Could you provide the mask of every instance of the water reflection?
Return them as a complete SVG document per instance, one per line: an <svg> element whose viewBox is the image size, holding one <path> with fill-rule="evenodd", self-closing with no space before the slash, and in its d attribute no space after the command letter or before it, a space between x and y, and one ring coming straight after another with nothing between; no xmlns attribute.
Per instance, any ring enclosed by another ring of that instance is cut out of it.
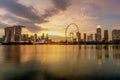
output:
<svg viewBox="0 0 120 80"><path fill-rule="evenodd" d="M100 45L96 45L96 50L97 48L96 55L97 53L98 64L101 65L102 63L102 46Z"/></svg>
<svg viewBox="0 0 120 80"><path fill-rule="evenodd" d="M120 49L120 45L113 45L112 48L114 49L118 49L116 50Z"/></svg>
<svg viewBox="0 0 120 80"><path fill-rule="evenodd" d="M109 49L109 45L104 45L104 47L103 48L107 50Z"/></svg>
<svg viewBox="0 0 120 80"><path fill-rule="evenodd" d="M3 49L4 54L3 58L4 56L4 60L6 63L10 63L19 64L21 61L21 53L20 46L5 46Z"/></svg>
<svg viewBox="0 0 120 80"><path fill-rule="evenodd" d="M20 45L15 45L13 46L2 46L2 49L4 50L0 50L0 53L2 53L1 57L3 57L3 63L7 64L8 67L1 67L1 69L5 69L4 73L3 80L81 80L79 79L86 80L91 80L112 79L120 79L120 68L117 66L120 65L120 46L118 45L24 45L18 46ZM11 65L12 63L12 66L8 66ZM9 69L6 68L10 67L9 68Z"/></svg>
<svg viewBox="0 0 120 80"><path fill-rule="evenodd" d="M106 52L103 54L105 54L105 58L108 59L109 59L109 53L108 49L104 51Z"/></svg>
<svg viewBox="0 0 120 80"><path fill-rule="evenodd" d="M120 50L118 45L114 45L113 48L113 58L118 66L119 64L120 66Z"/></svg>

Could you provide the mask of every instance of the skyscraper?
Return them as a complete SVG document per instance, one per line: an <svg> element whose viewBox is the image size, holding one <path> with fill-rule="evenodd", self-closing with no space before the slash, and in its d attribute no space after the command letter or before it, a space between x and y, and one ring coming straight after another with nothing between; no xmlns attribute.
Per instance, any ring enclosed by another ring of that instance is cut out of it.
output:
<svg viewBox="0 0 120 80"><path fill-rule="evenodd" d="M76 33L77 37L79 43L81 39L81 33L79 32Z"/></svg>
<svg viewBox="0 0 120 80"><path fill-rule="evenodd" d="M120 41L120 30L114 29L112 32L112 40L115 41Z"/></svg>
<svg viewBox="0 0 120 80"><path fill-rule="evenodd" d="M97 33L95 33L95 41L97 41Z"/></svg>
<svg viewBox="0 0 120 80"><path fill-rule="evenodd" d="M46 39L45 38L45 34L43 33L41 37L42 40Z"/></svg>
<svg viewBox="0 0 120 80"><path fill-rule="evenodd" d="M86 41L87 37L86 39L87 36L85 32L84 35L84 41Z"/></svg>
<svg viewBox="0 0 120 80"><path fill-rule="evenodd" d="M90 41L90 37L91 36L87 35L87 41Z"/></svg>
<svg viewBox="0 0 120 80"><path fill-rule="evenodd" d="M48 32L46 35L46 40L48 40L49 39Z"/></svg>
<svg viewBox="0 0 120 80"><path fill-rule="evenodd" d="M37 34L34 34L34 42L37 42Z"/></svg>
<svg viewBox="0 0 120 80"><path fill-rule="evenodd" d="M90 34L90 41L93 41L93 34Z"/></svg>
<svg viewBox="0 0 120 80"><path fill-rule="evenodd" d="M101 41L102 39L102 32L100 24L99 26L98 24L96 32L97 36L97 41Z"/></svg>
<svg viewBox="0 0 120 80"><path fill-rule="evenodd" d="M108 34L108 30L104 30L104 41L107 42L108 42L108 38L109 38Z"/></svg>

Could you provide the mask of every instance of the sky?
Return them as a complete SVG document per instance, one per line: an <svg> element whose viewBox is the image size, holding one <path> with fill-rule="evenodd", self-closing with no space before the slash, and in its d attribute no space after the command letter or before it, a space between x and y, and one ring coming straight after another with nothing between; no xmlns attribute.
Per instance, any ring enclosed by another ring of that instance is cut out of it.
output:
<svg viewBox="0 0 120 80"><path fill-rule="evenodd" d="M64 37L66 28L69 24L73 23L77 24L81 33L85 33L89 34L93 33L93 35L96 31L96 29L97 25L101 25L102 29L102 30L107 29L110 31L109 34L111 34L111 31L113 29L120 29L120 0L0 0L0 36L3 36L4 34L4 28L9 26L16 25L23 25L27 27L25 28L24 28L22 33L25 34L33 34L38 33L36 34L40 35L43 33L48 33L49 35L60 37ZM71 25L71 30L77 28L73 25Z"/></svg>

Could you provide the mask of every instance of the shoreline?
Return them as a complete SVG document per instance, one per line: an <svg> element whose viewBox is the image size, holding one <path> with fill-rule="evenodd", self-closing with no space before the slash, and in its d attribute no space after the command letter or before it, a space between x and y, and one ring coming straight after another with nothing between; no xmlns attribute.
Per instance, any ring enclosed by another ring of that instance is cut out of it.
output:
<svg viewBox="0 0 120 80"><path fill-rule="evenodd" d="M92 42L94 43L90 42L86 42L74 43L67 43L69 44L65 43L34 43L26 42L28 43L24 42L12 42L8 43L0 43L0 45L120 45L120 42L106 42L108 43L103 42L97 43L99 42Z"/></svg>

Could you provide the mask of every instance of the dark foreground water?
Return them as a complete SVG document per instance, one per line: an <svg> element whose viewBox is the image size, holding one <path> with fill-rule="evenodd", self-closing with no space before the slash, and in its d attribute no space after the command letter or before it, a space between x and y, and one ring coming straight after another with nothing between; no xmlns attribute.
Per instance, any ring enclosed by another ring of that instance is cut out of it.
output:
<svg viewBox="0 0 120 80"><path fill-rule="evenodd" d="M80 46L76 45L18 45L6 46L0 45L0 80L120 80L120 45L95 45L84 45Z"/></svg>

